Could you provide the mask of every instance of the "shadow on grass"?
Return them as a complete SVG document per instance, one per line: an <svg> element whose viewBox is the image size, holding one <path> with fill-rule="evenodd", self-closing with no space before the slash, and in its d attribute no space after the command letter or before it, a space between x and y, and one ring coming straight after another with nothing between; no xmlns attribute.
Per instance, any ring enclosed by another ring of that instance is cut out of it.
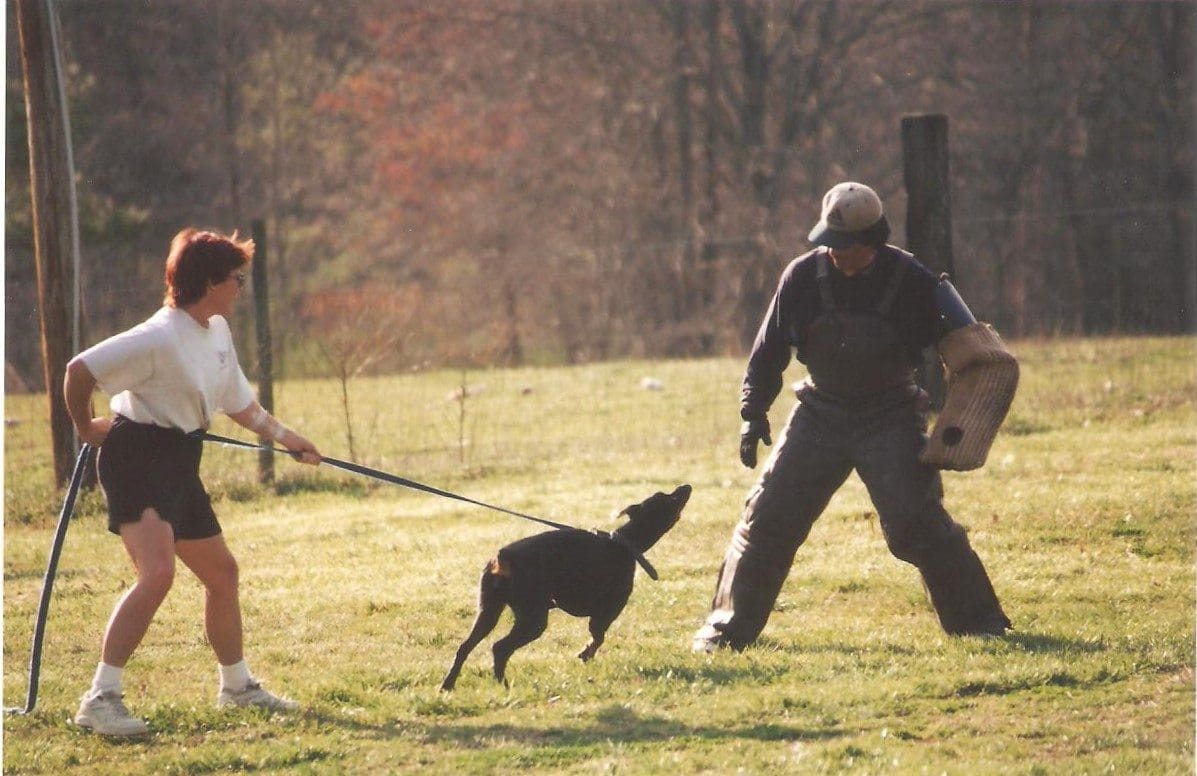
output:
<svg viewBox="0 0 1197 776"><path fill-rule="evenodd" d="M579 749L607 743L648 743L674 739L688 739L716 742L740 740L771 741L828 741L848 735L839 726L818 723L805 725L758 721L743 725L692 725L657 714L642 714L615 703L602 708L591 717L573 720L574 724L550 724L527 726L503 723L481 724L460 719L447 721L442 715L454 711L445 695L429 700L429 711L442 719L407 718L381 722L327 709L309 709L300 717L301 724L334 727L377 740L416 737L429 744L446 744L473 749L493 746L498 742L523 746ZM750 660L753 652L792 654L811 653L860 654L861 646L854 643L833 643L808 646L762 639L733 664L681 662L636 669L639 677L686 683L707 682L717 685L768 682L787 666ZM968 682L944 689L942 697L997 695L1046 687L1073 687L1088 681L1065 671L1001 681ZM1010 633L997 644L1033 653L1101 652L1107 648L1102 642L1032 633ZM886 644L877 647L883 651L912 656L924 651L914 646Z"/></svg>
<svg viewBox="0 0 1197 776"><path fill-rule="evenodd" d="M484 725L462 724L432 724L424 731L424 741L439 744L447 743L466 748L493 746L496 739L520 746L584 748L612 742L626 744L692 739L713 742L740 740L773 741L817 741L835 739L846 734L837 727L814 727L762 722L738 727L722 725L715 726L691 725L661 716L639 714L621 705L610 705L600 710L589 723L572 726L521 727L503 723Z"/></svg>
<svg viewBox="0 0 1197 776"><path fill-rule="evenodd" d="M777 653L792 655L815 654L843 654L855 656L867 651L882 652L887 654L913 656L925 651L916 646L902 643L880 642L863 645L859 642L841 643L818 643L810 644L778 641L767 637L761 637L743 653L748 656L754 652Z"/></svg>
<svg viewBox="0 0 1197 776"><path fill-rule="evenodd" d="M409 719L383 723L366 721L350 715L320 710L307 710L300 719L301 723L335 727L375 740L417 737L427 744L449 744L465 748L493 747L496 741L522 746L583 748L606 743L640 743L692 738L709 742L746 739L760 741L815 741L836 739L846 734L840 727L794 725L759 722L738 727L723 725L690 725L658 715L642 715L621 705L613 704L598 711L591 720L572 725L521 726L503 723L475 724L452 721L427 722Z"/></svg>
<svg viewBox="0 0 1197 776"><path fill-rule="evenodd" d="M749 681L767 680L774 677L780 669L775 666L768 666L757 664L745 660L734 665L696 665L684 663L655 665L637 668L635 673L644 679L653 680L668 680L680 683L708 682L718 686Z"/></svg>
<svg viewBox="0 0 1197 776"><path fill-rule="evenodd" d="M5 571L3 577L4 583L28 580L44 580L47 569L43 566L25 569L14 569ZM57 569L55 576L55 582L80 576L84 572L68 569ZM36 594L41 595L40 586Z"/></svg>
<svg viewBox="0 0 1197 776"><path fill-rule="evenodd" d="M766 637L760 639L744 653L748 655L755 651L762 651L796 655L829 653L855 655L871 651L893 655L916 656L926 653L926 649L914 644L884 643L868 644L854 643L833 643L803 644L775 641ZM964 640L974 640L979 644L983 643L998 646L1006 645L1029 653L1097 653L1106 651L1108 646L1103 639L1069 638L1039 633L1010 631L1003 637L984 641L968 636L952 637Z"/></svg>
<svg viewBox="0 0 1197 776"><path fill-rule="evenodd" d="M1066 653L1075 652L1094 653L1106 651L1108 647L1103 639L1084 639L1068 638L1044 634L1015 632L1010 632L999 643L1007 643L1027 652L1038 653Z"/></svg>

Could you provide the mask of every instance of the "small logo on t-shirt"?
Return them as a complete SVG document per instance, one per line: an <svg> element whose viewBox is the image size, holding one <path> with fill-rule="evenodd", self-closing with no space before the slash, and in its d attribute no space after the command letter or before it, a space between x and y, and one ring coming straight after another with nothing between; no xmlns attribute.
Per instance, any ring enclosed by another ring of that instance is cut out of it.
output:
<svg viewBox="0 0 1197 776"><path fill-rule="evenodd" d="M227 365L228 351L221 350L216 352L216 355L222 368Z"/></svg>

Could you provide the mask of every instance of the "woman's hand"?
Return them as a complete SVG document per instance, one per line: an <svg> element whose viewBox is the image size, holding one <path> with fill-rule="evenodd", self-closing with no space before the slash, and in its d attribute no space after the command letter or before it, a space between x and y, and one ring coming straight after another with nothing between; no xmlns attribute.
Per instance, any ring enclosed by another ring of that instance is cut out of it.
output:
<svg viewBox="0 0 1197 776"><path fill-rule="evenodd" d="M287 429L279 441L292 455L299 462L311 465L317 465L321 462L322 457L314 444L291 429Z"/></svg>
<svg viewBox="0 0 1197 776"><path fill-rule="evenodd" d="M285 426L268 412L255 399L244 409L235 413L230 413L229 417L243 427L266 439L272 440L284 446L297 461L312 465L318 465L322 458L315 446L307 439Z"/></svg>

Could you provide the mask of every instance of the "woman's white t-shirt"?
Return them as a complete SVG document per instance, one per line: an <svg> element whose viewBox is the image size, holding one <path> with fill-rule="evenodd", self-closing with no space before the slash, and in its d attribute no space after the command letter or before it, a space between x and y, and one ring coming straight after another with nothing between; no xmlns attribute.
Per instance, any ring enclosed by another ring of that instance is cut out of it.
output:
<svg viewBox="0 0 1197 776"><path fill-rule="evenodd" d="M206 329L184 310L164 306L145 322L99 343L79 355L104 392L111 396L111 410L139 423L179 429L186 432L209 428L215 411L234 414L247 408L256 397L239 364L227 321L221 315L211 316Z"/></svg>

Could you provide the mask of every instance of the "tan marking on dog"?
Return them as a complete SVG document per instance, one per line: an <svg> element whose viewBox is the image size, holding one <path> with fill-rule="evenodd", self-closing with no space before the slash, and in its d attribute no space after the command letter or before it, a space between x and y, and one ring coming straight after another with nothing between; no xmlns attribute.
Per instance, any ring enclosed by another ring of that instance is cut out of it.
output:
<svg viewBox="0 0 1197 776"><path fill-rule="evenodd" d="M510 570L505 566L502 563L498 557L496 557L489 562L487 571L490 575L501 577L510 577Z"/></svg>

